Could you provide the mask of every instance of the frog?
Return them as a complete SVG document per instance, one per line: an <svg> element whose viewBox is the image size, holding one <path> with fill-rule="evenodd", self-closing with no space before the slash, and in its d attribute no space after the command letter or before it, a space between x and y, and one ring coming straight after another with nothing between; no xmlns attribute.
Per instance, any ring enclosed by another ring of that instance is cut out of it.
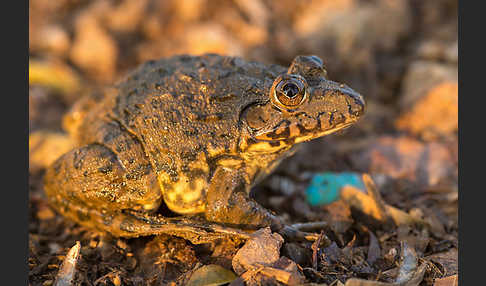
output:
<svg viewBox="0 0 486 286"><path fill-rule="evenodd" d="M282 160L292 155L302 143L342 130L356 123L365 113L364 97L346 85L330 80L322 60L316 55L297 55L288 67L245 60L239 57L210 54L196 55L180 55L145 62L115 84L92 96L81 99L64 118L64 127L75 142L75 148L62 155L45 170L44 189L50 205L62 215L86 227L105 232L117 237L137 237L164 233L182 237L197 243L206 242L205 236L212 237L217 233L243 235L249 231L265 227L287 235L302 233L285 224L278 216L255 201L250 195L251 189L274 170ZM171 215L161 215L161 209L168 209Z"/></svg>

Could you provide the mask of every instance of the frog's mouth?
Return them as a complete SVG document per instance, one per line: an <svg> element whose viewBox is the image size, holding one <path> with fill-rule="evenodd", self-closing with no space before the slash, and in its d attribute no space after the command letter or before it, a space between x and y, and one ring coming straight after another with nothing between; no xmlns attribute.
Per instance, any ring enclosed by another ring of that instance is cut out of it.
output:
<svg viewBox="0 0 486 286"><path fill-rule="evenodd" d="M339 124L335 127L334 128L318 132L296 137L294 143L298 143L305 142L310 140L328 135L333 133L337 131L343 130L349 127L355 123L355 121L351 122L350 122Z"/></svg>
<svg viewBox="0 0 486 286"><path fill-rule="evenodd" d="M349 127L355 123L359 119L350 117L346 118L342 117L337 120L333 120L332 116L321 118L318 116L315 118L307 117L308 122L298 121L283 120L273 128L253 135L253 137L256 141L263 142L273 143L278 145L281 142L285 142L289 144L294 144L311 140L320 137L328 135L337 131L339 131Z"/></svg>

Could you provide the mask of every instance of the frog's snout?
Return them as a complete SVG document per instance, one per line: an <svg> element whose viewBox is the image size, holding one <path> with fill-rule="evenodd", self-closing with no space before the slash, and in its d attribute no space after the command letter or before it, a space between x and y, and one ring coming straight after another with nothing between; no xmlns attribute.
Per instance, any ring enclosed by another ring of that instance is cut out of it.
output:
<svg viewBox="0 0 486 286"><path fill-rule="evenodd" d="M353 119L359 119L365 112L365 107L366 105L363 96L346 85L334 82L329 82L329 90L339 93L345 97L347 105L347 109L349 117Z"/></svg>
<svg viewBox="0 0 486 286"><path fill-rule="evenodd" d="M349 111L351 115L358 118L365 114L365 107L366 105L363 96L353 91L354 92L349 95L352 99L351 103L350 101Z"/></svg>

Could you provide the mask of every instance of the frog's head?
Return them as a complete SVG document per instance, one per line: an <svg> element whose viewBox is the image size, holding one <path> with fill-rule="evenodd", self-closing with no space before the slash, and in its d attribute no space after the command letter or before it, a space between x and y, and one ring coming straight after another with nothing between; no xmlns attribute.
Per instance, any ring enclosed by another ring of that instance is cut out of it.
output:
<svg viewBox="0 0 486 286"><path fill-rule="evenodd" d="M345 85L328 80L326 76L326 71L321 60L315 56L297 56L293 61L286 74L279 75L274 81L268 93L268 98L263 102L253 105L247 109L244 116L252 139L257 142L268 142L271 146L280 147L288 146L319 137L324 136L352 125L364 114L365 103L361 95Z"/></svg>

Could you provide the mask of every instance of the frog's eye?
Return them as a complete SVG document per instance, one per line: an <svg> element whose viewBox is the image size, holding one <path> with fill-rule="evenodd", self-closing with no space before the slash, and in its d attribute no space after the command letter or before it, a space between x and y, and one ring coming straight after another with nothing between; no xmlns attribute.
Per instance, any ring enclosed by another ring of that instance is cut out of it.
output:
<svg viewBox="0 0 486 286"><path fill-rule="evenodd" d="M292 109L297 107L305 101L306 97L306 86L305 81L302 77L295 75L283 75L276 79L272 88L272 102L278 106L287 109Z"/></svg>

